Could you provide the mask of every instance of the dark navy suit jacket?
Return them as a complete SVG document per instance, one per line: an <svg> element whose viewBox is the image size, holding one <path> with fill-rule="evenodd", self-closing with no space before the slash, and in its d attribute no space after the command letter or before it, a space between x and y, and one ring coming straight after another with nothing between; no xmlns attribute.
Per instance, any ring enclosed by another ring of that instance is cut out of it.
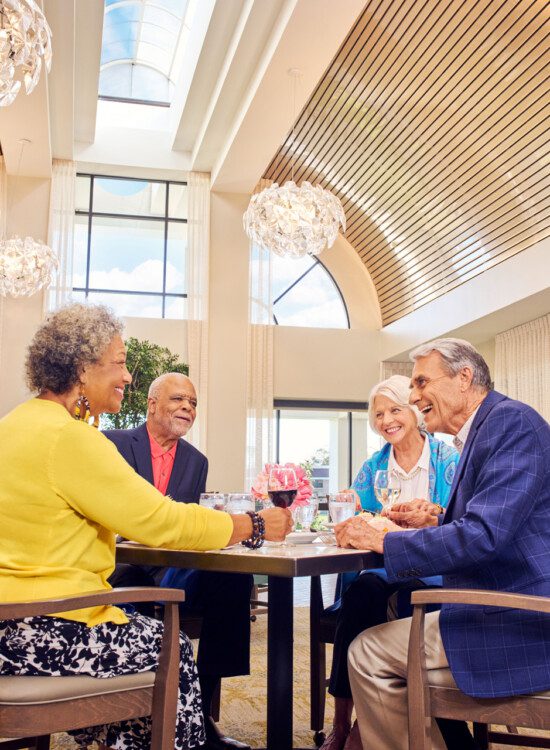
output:
<svg viewBox="0 0 550 750"><path fill-rule="evenodd" d="M390 580L443 574L443 587L485 589L550 596L550 425L531 407L491 391L479 407L461 457L443 522L439 527L390 534L386 537L384 563ZM459 688L467 694L480 697L494 697L550 690L550 615L480 606L443 605L440 617L440 631L451 671Z"/></svg>
<svg viewBox="0 0 550 750"><path fill-rule="evenodd" d="M198 502L200 494L205 491L208 468L208 459L199 451L181 438L177 444L174 463L166 494L174 500L181 502ZM138 474L153 484L153 474L149 436L145 424L136 428L124 430L107 430L103 434L113 442L126 461L135 469Z"/></svg>

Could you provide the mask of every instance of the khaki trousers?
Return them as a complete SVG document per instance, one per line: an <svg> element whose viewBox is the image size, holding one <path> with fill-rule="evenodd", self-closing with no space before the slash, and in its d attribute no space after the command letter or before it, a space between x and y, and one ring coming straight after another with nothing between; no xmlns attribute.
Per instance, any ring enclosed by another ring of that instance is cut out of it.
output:
<svg viewBox="0 0 550 750"><path fill-rule="evenodd" d="M362 741L363 750L408 750L407 682L407 654L411 622L411 617L382 624L364 631L352 643L348 652L349 677ZM439 611L426 614L425 624L426 658L427 670L448 667L439 629ZM436 723L432 720L432 750L445 750L445 744Z"/></svg>

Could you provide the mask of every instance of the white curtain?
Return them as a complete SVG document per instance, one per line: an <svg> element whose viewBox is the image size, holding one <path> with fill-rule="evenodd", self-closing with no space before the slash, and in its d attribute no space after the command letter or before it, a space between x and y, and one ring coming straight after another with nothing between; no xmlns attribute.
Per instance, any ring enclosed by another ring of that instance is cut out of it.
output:
<svg viewBox="0 0 550 750"><path fill-rule="evenodd" d="M550 314L549 314L497 335L495 341L495 386L496 390L530 405L550 422Z"/></svg>
<svg viewBox="0 0 550 750"><path fill-rule="evenodd" d="M407 377L411 377L413 367L413 363L409 361L405 362L381 361L380 366L380 381L384 380L394 375L403 375Z"/></svg>
<svg viewBox="0 0 550 750"><path fill-rule="evenodd" d="M189 366L189 376L193 382L197 391L199 403L196 420L188 438L190 442L202 452L206 452L206 439L208 391L207 383L208 369L208 300L209 266L210 204L210 174L190 172L188 176L188 241L187 264L188 295L187 336L187 358Z"/></svg>
<svg viewBox="0 0 550 750"><path fill-rule="evenodd" d="M247 434L245 480L245 490L249 489L258 473L262 470L265 463L273 460L273 322L271 278L272 274L271 252L250 244L249 319L247 346ZM271 181L261 180L254 192L259 191L270 185Z"/></svg>
<svg viewBox="0 0 550 750"><path fill-rule="evenodd" d="M74 161L54 159L52 167L48 239L49 246L56 252L59 262L59 267L54 281L44 296L45 311L56 309L68 300L72 291L74 240L75 199L76 167Z"/></svg>
<svg viewBox="0 0 550 750"><path fill-rule="evenodd" d="M0 156L0 240L5 239L6 235L7 205L7 180L4 160L3 156ZM2 345L3 337L4 311L4 305L5 303L4 296L0 294L0 364L2 363L3 357Z"/></svg>

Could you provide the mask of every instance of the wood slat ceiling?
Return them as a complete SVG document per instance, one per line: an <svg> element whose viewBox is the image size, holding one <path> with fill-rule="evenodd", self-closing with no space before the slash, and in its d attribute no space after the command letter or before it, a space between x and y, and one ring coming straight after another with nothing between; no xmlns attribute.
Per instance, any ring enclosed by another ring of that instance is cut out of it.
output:
<svg viewBox="0 0 550 750"><path fill-rule="evenodd" d="M294 179L321 183L341 198L347 216L347 236L371 274L378 294L385 326L550 235L547 119L549 100L548 82L550 7L545 0L373 0L368 3L295 123L294 136L291 132L262 176L281 184L290 179L294 157Z"/></svg>

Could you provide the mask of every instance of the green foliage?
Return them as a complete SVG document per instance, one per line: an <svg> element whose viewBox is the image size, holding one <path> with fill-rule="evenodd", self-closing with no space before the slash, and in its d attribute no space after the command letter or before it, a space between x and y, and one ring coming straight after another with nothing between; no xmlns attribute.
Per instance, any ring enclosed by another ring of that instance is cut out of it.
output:
<svg viewBox="0 0 550 750"><path fill-rule="evenodd" d="M328 450L322 448L318 448L309 459L307 459L300 464L306 471L309 478L311 478L313 469L316 466L328 466L329 464L330 458Z"/></svg>
<svg viewBox="0 0 550 750"><path fill-rule="evenodd" d="M145 420L147 409L147 397L149 386L154 379L166 372L175 372L188 375L189 370L188 365L180 361L178 355L173 354L169 349L146 341L140 341L134 337L130 337L126 342L127 352L127 366L132 378L132 384L126 387L121 409L118 414L107 414L102 416L101 424L102 428L131 428L140 425Z"/></svg>

